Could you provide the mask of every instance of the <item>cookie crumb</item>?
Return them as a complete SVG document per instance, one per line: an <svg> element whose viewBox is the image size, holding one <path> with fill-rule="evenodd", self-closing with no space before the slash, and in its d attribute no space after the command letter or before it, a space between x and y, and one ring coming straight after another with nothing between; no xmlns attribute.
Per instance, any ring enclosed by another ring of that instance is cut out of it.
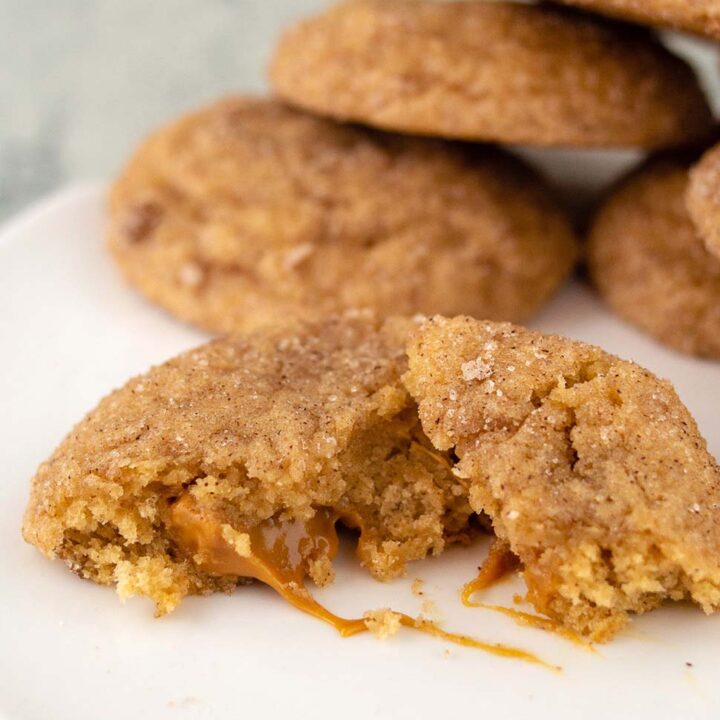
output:
<svg viewBox="0 0 720 720"><path fill-rule="evenodd" d="M249 534L236 531L230 524L223 524L221 530L223 539L230 545L239 556L247 558L251 557L251 546Z"/></svg>
<svg viewBox="0 0 720 720"><path fill-rule="evenodd" d="M397 634L401 626L401 615L387 608L368 611L364 614L364 622L369 631L378 639L383 640L388 638Z"/></svg>
<svg viewBox="0 0 720 720"><path fill-rule="evenodd" d="M430 599L426 599L422 601L420 613L423 618L435 623L439 622L440 618L439 610L436 604Z"/></svg>

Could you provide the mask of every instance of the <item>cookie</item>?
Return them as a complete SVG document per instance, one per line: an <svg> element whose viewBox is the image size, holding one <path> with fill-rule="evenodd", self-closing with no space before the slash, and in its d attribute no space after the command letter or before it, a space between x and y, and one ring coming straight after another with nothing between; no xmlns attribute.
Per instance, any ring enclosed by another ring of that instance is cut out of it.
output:
<svg viewBox="0 0 720 720"><path fill-rule="evenodd" d="M299 320L312 320L347 309L368 307L381 314L450 313L464 312L500 319L526 318L545 302L572 269L577 246L569 223L537 176L524 164L500 151L390 135L335 124L263 99L231 98L196 112L157 132L140 149L111 192L109 247L131 284L178 317L212 331L242 331Z"/></svg>
<svg viewBox="0 0 720 720"><path fill-rule="evenodd" d="M361 529L357 555L368 570L382 580L401 574L406 562L440 552L446 543L464 536L470 513L464 481L452 475L447 454L435 451L422 433L414 406L399 378L407 366L404 350L410 322L398 320L381 323L361 314L303 326L294 332L265 331L243 338L220 339L191 351L132 380L102 401L68 436L35 476L24 524L24 537L49 557L63 559L78 575L103 584L115 584L121 596L144 595L153 599L160 614L170 611L187 595L230 589L249 576L260 579L294 602L323 616L300 589L307 574L319 585L332 580L331 558L337 548L336 521Z"/></svg>
<svg viewBox="0 0 720 720"><path fill-rule="evenodd" d="M710 148L690 170L688 187L686 193L686 207L698 233L704 241L707 248L714 256L720 258L720 145Z"/></svg>
<svg viewBox="0 0 720 720"><path fill-rule="evenodd" d="M720 358L720 260L709 253L696 231L685 207L685 196L688 183L688 164L685 159L665 157L650 161L623 181L601 206L591 225L587 254L590 275L600 294L618 315L663 343L684 353L711 358Z"/></svg>
<svg viewBox="0 0 720 720"><path fill-rule="evenodd" d="M454 473L469 480L471 507L492 517L495 532L522 561L531 603L541 612L598 641L606 640L627 622L628 613L641 613L657 606L665 599L690 598L709 613L720 606L720 468L710 455L694 421L670 385L635 364L617 358L595 347L503 323L492 323L464 317L429 321L416 334L409 348L409 369L404 382L417 402L423 428L434 445L459 457Z"/></svg>
<svg viewBox="0 0 720 720"><path fill-rule="evenodd" d="M566 9L501 2L437 2L362 0L336 6L287 30L282 38L269 70L273 87L282 98L300 107L341 120L351 120L389 130L462 139L549 146L635 146L648 148L674 145L709 132L712 116L692 69L644 31Z"/></svg>
<svg viewBox="0 0 720 720"><path fill-rule="evenodd" d="M644 24L672 28L710 37L720 40L720 8L715 0L558 0L558 2L583 8L610 16Z"/></svg>

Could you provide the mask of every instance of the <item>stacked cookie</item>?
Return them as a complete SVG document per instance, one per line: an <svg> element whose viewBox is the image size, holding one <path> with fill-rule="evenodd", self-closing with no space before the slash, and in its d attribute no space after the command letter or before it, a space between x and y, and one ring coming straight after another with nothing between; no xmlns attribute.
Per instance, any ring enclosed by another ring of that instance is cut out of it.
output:
<svg viewBox="0 0 720 720"><path fill-rule="evenodd" d="M714 39L720 39L720 8L715 0L560 0L563 4L572 5L630 21L691 32Z"/></svg>
<svg viewBox="0 0 720 720"><path fill-rule="evenodd" d="M110 247L129 279L154 300L182 318L215 332L242 331L299 320L314 320L342 310L369 308L384 315L444 312L450 314L465 312L482 317L525 319L547 299L572 269L577 247L568 221L539 176L524 164L501 150L485 146L460 147L443 141L392 134L337 123L293 109L271 99L230 98L191 115L154 135L140 150L112 191Z"/></svg>
<svg viewBox="0 0 720 720"><path fill-rule="evenodd" d="M269 71L276 98L228 98L159 130L144 143L112 190L110 248L130 282L173 314L214 332L242 331L323 317L349 309L369 308L381 315L425 313L466 314L492 319L525 321L554 293L574 267L578 249L571 223L542 178L524 163L488 142L542 146L667 148L707 136L712 117L692 71L645 31L562 8L508 3L449 3L367 0L339 5L288 30L280 40Z"/></svg>
<svg viewBox="0 0 720 720"><path fill-rule="evenodd" d="M588 264L591 277L602 296L621 317L668 346L683 353L715 359L720 358L720 235L717 208L720 204L720 147L712 148L699 160L710 139L692 144L681 152L651 158L620 182L601 205L590 227L588 253ZM720 41L720 6L713 0L559 0L564 3L588 9L625 20L686 31ZM673 91L668 89L667 98L675 98Z"/></svg>
<svg viewBox="0 0 720 720"><path fill-rule="evenodd" d="M674 389L645 370L594 347L497 321L529 318L572 272L579 249L570 221L541 176L497 143L558 147L632 147L661 152L615 188L592 222L588 252L590 273L608 302L625 318L679 350L720 358L720 202L720 149L712 150L687 174L713 130L712 115L692 70L642 28L550 5L361 0L331 8L285 32L269 70L276 97L223 99L158 131L143 144L111 191L110 250L130 282L177 317L228 337L197 348L133 380L101 402L72 432L35 476L24 526L26 539L82 576L155 601L159 614L171 611L186 595L228 590L255 577L309 613L354 633L362 622L340 620L314 602L303 585L307 576L319 585L331 581L337 522L359 530L359 560L378 579L402 574L406 564L467 539L491 521L500 553L519 558L535 609L596 640L609 639L633 613L653 609L665 599L692 599L708 613L720 607L720 470ZM720 16L707 1L568 0L615 16L719 34Z"/></svg>

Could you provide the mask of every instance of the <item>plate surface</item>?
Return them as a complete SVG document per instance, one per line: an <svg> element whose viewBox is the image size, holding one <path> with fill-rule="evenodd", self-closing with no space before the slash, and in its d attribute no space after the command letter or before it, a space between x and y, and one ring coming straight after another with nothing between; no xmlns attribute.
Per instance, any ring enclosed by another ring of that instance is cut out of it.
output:
<svg viewBox="0 0 720 720"><path fill-rule="evenodd" d="M189 600L168 617L155 621L149 601L133 600L123 606L112 591L77 579L61 563L48 561L21 540L20 527L30 476L66 433L105 393L151 365L204 340L204 335L174 321L124 286L102 247L103 189L85 186L56 196L6 228L0 235L0 346L3 352L1 436L5 469L0 487L0 716L4 720L63 720L263 717L416 719L474 713L495 718L597 718L613 716L640 718L707 718L720 716L718 653L720 646L720 617L705 617L699 610L684 606L668 607L638 619L612 643L593 653L542 631L519 627L495 612L461 607L457 592L486 554L486 543L451 551L439 559L414 564L405 580L381 585L357 567L348 549L338 558L338 582L316 595L332 609L349 617L370 608L390 606L416 615L425 599L435 606L424 610L440 617L445 628L528 649L564 669L560 674L515 660L506 660L407 631L384 643L366 635L343 640L328 627L290 608L265 587L242 588L233 595ZM571 284L536 321L535 327L598 343L671 379L696 417L716 456L720 451L720 364L691 360L665 350L614 319L585 288ZM522 585L516 579L493 588L487 600L509 605ZM422 600L409 591L413 578L425 580Z"/></svg>

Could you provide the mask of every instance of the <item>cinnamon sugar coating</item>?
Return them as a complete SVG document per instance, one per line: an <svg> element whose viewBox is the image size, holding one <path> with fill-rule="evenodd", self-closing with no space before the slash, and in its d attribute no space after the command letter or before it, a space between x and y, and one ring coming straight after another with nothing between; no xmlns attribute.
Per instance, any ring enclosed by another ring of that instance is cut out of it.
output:
<svg viewBox="0 0 720 720"><path fill-rule="evenodd" d="M146 140L113 188L110 205L109 246L128 280L150 298L183 319L216 332L246 331L301 320L313 320L350 308L370 308L382 315L439 312L466 312L499 319L525 319L544 303L572 269L577 249L570 223L538 176L524 164L499 150L389 135L340 125L293 110L271 99L229 98L182 118Z"/></svg>
<svg viewBox="0 0 720 720"><path fill-rule="evenodd" d="M558 2L579 7L622 19L649 25L654 25L682 30L720 40L720 7L715 0L558 0Z"/></svg>
<svg viewBox="0 0 720 720"><path fill-rule="evenodd" d="M193 517L221 531L226 550L246 559L266 522L307 522L316 517L335 518L361 530L357 556L374 577L387 580L403 573L407 562L442 552L448 543L466 540L473 532L472 511L490 518L496 534L522 562L530 599L538 610L598 641L607 640L627 622L628 614L648 611L667 599L689 598L711 613L720 603L720 472L693 420L670 385L640 367L591 346L515 326L465 317L379 321L365 313L287 329L218 340L182 355L134 379L110 395L73 430L34 478L23 530L25 538L49 557L62 559L81 577L116 586L121 596L147 595L162 614L171 610L188 594L230 590L246 579L211 570L207 555L182 540L178 506L201 508ZM315 542L303 569L319 586L333 580L331 545Z"/></svg>
<svg viewBox="0 0 720 720"><path fill-rule="evenodd" d="M531 600L538 610L597 640L606 640L626 623L628 614L650 610L666 599L690 598L709 613L720 605L720 469L709 453L694 421L670 385L638 366L589 345L503 323L491 323L460 316L454 319L434 318L416 333L409 347L409 369L404 382L418 403L423 428L436 447L457 454L456 474L469 481L471 506L490 515L495 532L522 561Z"/></svg>
<svg viewBox="0 0 720 720"><path fill-rule="evenodd" d="M686 194L686 204L687 210L696 230L704 241L707 248L714 256L720 259L720 145L716 145L708 150L690 170Z"/></svg>
<svg viewBox="0 0 720 720"><path fill-rule="evenodd" d="M362 0L338 5L285 31L270 67L270 79L278 95L301 108L342 120L351 120L391 130L453 138L536 145L665 147L707 134L712 125L711 112L691 68L642 29L547 5L533 6L508 2L424 2L420 0Z"/></svg>
<svg viewBox="0 0 720 720"><path fill-rule="evenodd" d="M682 158L663 157L649 161L618 185L600 207L591 225L587 255L591 278L601 295L619 315L665 344L684 353L711 358L720 358L720 260L709 252L689 217L685 202L688 185L688 162Z"/></svg>
<svg viewBox="0 0 720 720"><path fill-rule="evenodd" d="M449 462L422 435L413 404L399 379L406 366L404 344L411 323L400 320L382 323L364 315L329 320L285 333L272 331L211 342L150 370L107 397L71 432L34 478L23 530L25 538L50 557L62 558L80 576L105 584L116 584L121 595L147 595L164 614L189 594L232 589L241 578L209 576L195 558L184 552L171 531L170 507L188 493L214 523L226 525L236 537L269 518L308 519L321 507L352 515L363 529L358 551L362 563L382 580L402 574L406 562L440 551L464 532L470 511L463 482L451 474ZM308 571L319 585L333 579L327 558L315 558Z"/></svg>

